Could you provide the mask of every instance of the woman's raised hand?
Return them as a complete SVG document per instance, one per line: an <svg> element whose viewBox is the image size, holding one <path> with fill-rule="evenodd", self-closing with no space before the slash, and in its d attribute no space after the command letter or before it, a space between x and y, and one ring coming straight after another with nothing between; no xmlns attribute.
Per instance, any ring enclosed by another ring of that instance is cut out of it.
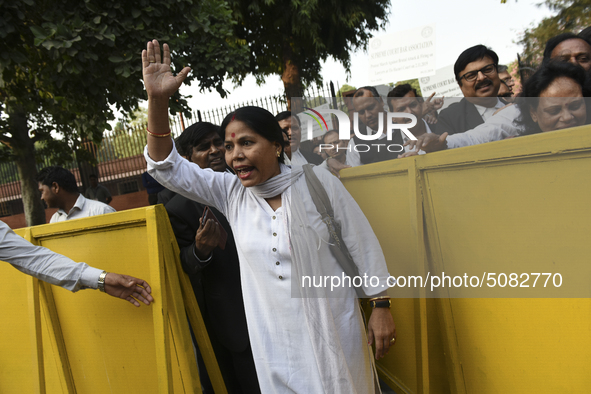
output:
<svg viewBox="0 0 591 394"><path fill-rule="evenodd" d="M147 43L147 49L142 51L142 65L144 85L149 98L169 98L176 92L190 71L190 67L185 67L175 76L171 73L170 66L171 63L170 50L167 44L164 44L162 54L160 50L160 45L157 40L153 40Z"/></svg>

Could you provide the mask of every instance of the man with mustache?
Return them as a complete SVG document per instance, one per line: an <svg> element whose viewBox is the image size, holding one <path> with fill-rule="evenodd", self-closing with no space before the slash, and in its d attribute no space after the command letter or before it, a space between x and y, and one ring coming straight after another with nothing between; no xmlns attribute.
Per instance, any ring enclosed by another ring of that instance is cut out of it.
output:
<svg viewBox="0 0 591 394"><path fill-rule="evenodd" d="M417 141L411 141L407 144L411 147L421 149L426 152L430 152L485 143L519 135L522 130L514 121L521 116L518 106L510 105L484 123L462 133L451 135L444 133L440 136L432 135L419 136ZM563 33L549 39L545 46L543 63L556 62L568 62L580 67L584 70L591 79L591 43L581 36L570 33Z"/></svg>
<svg viewBox="0 0 591 394"><path fill-rule="evenodd" d="M300 149L301 143L301 127L299 119L297 116L292 116L291 111L283 111L275 116L275 118L284 132L286 133L289 138L291 154L290 159L292 164L302 165L310 163L317 165L321 164L323 161L321 157L311 152Z"/></svg>
<svg viewBox="0 0 591 394"><path fill-rule="evenodd" d="M461 133L474 128L483 123L504 105L497 97L501 82L497 71L498 63L498 57L496 53L483 45L477 45L464 51L458 58L454 66L455 76L465 98L441 111L438 122L438 130L440 134L446 133L450 134Z"/></svg>

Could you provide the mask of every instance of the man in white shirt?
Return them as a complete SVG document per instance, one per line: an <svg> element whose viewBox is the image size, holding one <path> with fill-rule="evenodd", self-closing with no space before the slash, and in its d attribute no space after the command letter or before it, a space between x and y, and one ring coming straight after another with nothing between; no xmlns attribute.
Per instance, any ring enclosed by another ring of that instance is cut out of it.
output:
<svg viewBox="0 0 591 394"><path fill-rule="evenodd" d="M33 245L13 232L4 222L0 221L0 261L6 261L20 271L54 285L60 286L72 292L87 288L98 289L112 296L126 300L136 306L140 306L138 300L148 305L153 301L149 284L143 280L129 276L104 271L91 267L84 263L77 263L66 257L43 247Z"/></svg>
<svg viewBox="0 0 591 394"><path fill-rule="evenodd" d="M58 208L58 211L51 218L50 223L58 222L115 212L115 209L108 205L97 201L87 199L79 192L74 175L64 168L57 166L51 166L45 168L38 173L37 179L42 198L49 208Z"/></svg>
<svg viewBox="0 0 591 394"><path fill-rule="evenodd" d="M464 96L459 102L453 104L440 112L438 120L438 130L440 134L446 133L450 135L472 129L483 123L504 105L497 97L501 82L497 71L498 63L498 57L496 53L483 45L477 45L464 51L458 58L454 66L454 71L456 79Z"/></svg>

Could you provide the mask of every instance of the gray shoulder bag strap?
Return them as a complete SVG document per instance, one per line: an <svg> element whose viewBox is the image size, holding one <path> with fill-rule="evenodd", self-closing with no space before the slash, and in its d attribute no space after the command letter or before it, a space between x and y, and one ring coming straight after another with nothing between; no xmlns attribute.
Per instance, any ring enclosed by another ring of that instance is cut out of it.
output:
<svg viewBox="0 0 591 394"><path fill-rule="evenodd" d="M347 276L353 278L359 275L358 269L353 260L345 245L342 241L340 227L334 218L334 212L329 198L324 187L322 185L313 170L313 166L307 163L303 168L307 184L313 201L323 221L327 226L333 243L329 244L329 248L341 266ZM374 380L374 386L375 394L381 394L381 392L374 358L370 350L370 363L372 367L372 372ZM368 298L362 287L355 287L358 298ZM366 326L367 322L363 308L359 303L359 307Z"/></svg>
<svg viewBox="0 0 591 394"><path fill-rule="evenodd" d="M318 212L321 216L322 220L327 226L332 242L328 245L331 251L341 266L347 276L353 280L354 277L359 276L359 272L346 246L342 241L341 236L341 230L339 225L334 218L334 212L329 198L324 188L315 174L312 165L308 164L303 166L305 176L307 185L310 191L310 194ZM363 298L368 298L362 287L355 287L358 297Z"/></svg>

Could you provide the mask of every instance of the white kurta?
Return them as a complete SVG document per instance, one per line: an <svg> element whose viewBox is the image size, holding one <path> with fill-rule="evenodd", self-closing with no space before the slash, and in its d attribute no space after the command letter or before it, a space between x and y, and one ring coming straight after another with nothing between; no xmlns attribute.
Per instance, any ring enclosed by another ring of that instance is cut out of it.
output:
<svg viewBox="0 0 591 394"><path fill-rule="evenodd" d="M225 215L232 227L240 260L241 281L251 346L262 393L290 393L315 394L324 392L307 327L301 299L291 297L291 259L287 229L284 222L285 205L274 212L267 202L243 186L235 175L203 169L179 156L174 149L166 160L156 163L149 158L146 148L145 156L148 163L148 172L162 185L186 197L215 207ZM388 276L384 257L378 242L368 222L355 202L340 182L326 170L316 168L315 172L325 187L335 210L335 219L343 225L342 236L361 272L379 277L379 286L364 288L369 295L377 294L385 290ZM373 378L370 363L371 356L356 298L331 298L330 303L339 339L344 352L354 386L351 391L357 393L373 393ZM327 246L328 232L309 195L302 196L311 227L321 237L319 253L325 271L340 276L343 271ZM303 175L297 182L306 182Z"/></svg>

